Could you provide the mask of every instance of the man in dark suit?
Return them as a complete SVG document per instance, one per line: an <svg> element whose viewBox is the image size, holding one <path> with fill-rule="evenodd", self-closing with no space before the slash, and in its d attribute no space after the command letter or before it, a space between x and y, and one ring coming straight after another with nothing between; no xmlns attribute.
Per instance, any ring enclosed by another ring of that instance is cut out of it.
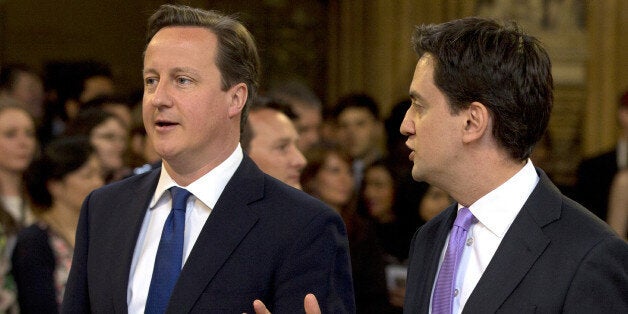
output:
<svg viewBox="0 0 628 314"><path fill-rule="evenodd" d="M501 25L493 21L476 18L467 18L441 24L416 27L412 42L419 58L410 88L412 103L401 125L401 132L409 137L406 143L411 150L412 174L415 180L426 181L448 192L458 202L417 230L411 246L404 313L517 313L534 311L544 313L628 313L628 245L617 237L605 224L580 205L561 194L542 171L534 167L528 156L547 127L553 99L551 69L549 57L536 39L523 33L513 24Z"/></svg>
<svg viewBox="0 0 628 314"><path fill-rule="evenodd" d="M401 125L400 131L408 137L406 144L411 150L412 176L416 181L425 181L446 191L457 202L422 226L414 235L410 249L404 313L628 313L628 246L602 221L582 206L563 195L542 170L535 168L528 156L547 128L553 99L553 84L549 57L536 39L521 32L515 24L502 25L490 20L475 18L465 18L436 25L424 25L416 28L413 37L414 48L419 57L410 88L411 104ZM310 297L306 301L306 313L320 313Z"/></svg>
<svg viewBox="0 0 628 314"><path fill-rule="evenodd" d="M263 172L297 189L301 189L300 177L307 161L298 147L299 135L292 120L296 117L288 105L274 99L266 97L258 97L249 110L248 120L242 133L240 142L243 149Z"/></svg>
<svg viewBox="0 0 628 314"><path fill-rule="evenodd" d="M607 220L607 215L611 185L615 176L619 171L628 167L628 92L625 92L620 99L617 111L617 118L620 126L617 144L613 149L595 156L585 159L579 164L577 171L577 179L575 190L574 199L586 207L603 220Z"/></svg>
<svg viewBox="0 0 628 314"><path fill-rule="evenodd" d="M239 140L247 109L256 92L260 62L252 36L238 21L220 14L182 6L164 5L149 19L148 42L144 57L144 81L143 118L148 134L163 162L160 168L115 183L93 192L85 200L79 221L73 262L63 305L63 313L150 313L234 313L253 312L253 300L261 300L277 313L293 313L303 308L303 297L310 292L315 292L324 312L349 313L354 311L346 231L339 216L319 201L263 173L242 151Z"/></svg>

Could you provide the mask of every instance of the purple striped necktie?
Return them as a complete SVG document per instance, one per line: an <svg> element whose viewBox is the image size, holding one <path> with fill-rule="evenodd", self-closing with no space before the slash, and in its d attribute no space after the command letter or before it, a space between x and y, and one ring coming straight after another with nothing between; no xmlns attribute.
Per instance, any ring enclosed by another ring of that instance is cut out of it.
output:
<svg viewBox="0 0 628 314"><path fill-rule="evenodd" d="M464 207L458 211L450 236L446 252L437 279L432 298L432 314L451 314L453 309L454 287L458 265L465 245L468 231L471 225L475 222L475 218L468 208Z"/></svg>

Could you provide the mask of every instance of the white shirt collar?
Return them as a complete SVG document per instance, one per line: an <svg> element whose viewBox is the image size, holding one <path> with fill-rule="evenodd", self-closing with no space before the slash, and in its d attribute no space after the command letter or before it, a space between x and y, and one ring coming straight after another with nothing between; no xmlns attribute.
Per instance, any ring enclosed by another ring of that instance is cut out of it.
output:
<svg viewBox="0 0 628 314"><path fill-rule="evenodd" d="M526 165L512 177L504 183L475 202L469 208L478 221L494 234L499 237L503 237L536 186L539 180L539 177L531 160L528 159Z"/></svg>
<svg viewBox="0 0 628 314"><path fill-rule="evenodd" d="M243 152L239 143L235 150L229 157L216 167L189 185L184 187L203 203L210 208L214 207L227 184L239 166L243 158ZM165 168L162 164L160 177L154 194L151 200L149 208L152 209L157 205L158 201L162 200L166 191L173 186L179 186L171 177Z"/></svg>

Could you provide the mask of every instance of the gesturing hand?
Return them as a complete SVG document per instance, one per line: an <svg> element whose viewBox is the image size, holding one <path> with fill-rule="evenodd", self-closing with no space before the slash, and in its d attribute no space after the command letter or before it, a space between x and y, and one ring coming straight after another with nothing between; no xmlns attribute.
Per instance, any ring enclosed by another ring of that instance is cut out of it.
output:
<svg viewBox="0 0 628 314"><path fill-rule="evenodd" d="M317 300L314 294L310 294L305 295L304 302L304 309L306 314L322 314ZM272 313L268 310L263 302L259 300L254 300L253 304L256 314L270 314Z"/></svg>

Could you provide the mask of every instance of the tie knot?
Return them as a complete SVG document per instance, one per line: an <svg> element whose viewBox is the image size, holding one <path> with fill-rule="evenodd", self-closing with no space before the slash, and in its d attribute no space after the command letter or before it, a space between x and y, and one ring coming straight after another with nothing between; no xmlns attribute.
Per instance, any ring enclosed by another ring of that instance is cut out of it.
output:
<svg viewBox="0 0 628 314"><path fill-rule="evenodd" d="M182 188L174 186L170 188L170 190L172 198L172 208L175 210L181 210L185 211L186 207L186 203L188 198L191 194L190 192L183 188Z"/></svg>
<svg viewBox="0 0 628 314"><path fill-rule="evenodd" d="M475 218L468 208L467 207L463 207L458 211L457 216L454 222L454 225L464 229L468 231L470 226L475 222Z"/></svg>

